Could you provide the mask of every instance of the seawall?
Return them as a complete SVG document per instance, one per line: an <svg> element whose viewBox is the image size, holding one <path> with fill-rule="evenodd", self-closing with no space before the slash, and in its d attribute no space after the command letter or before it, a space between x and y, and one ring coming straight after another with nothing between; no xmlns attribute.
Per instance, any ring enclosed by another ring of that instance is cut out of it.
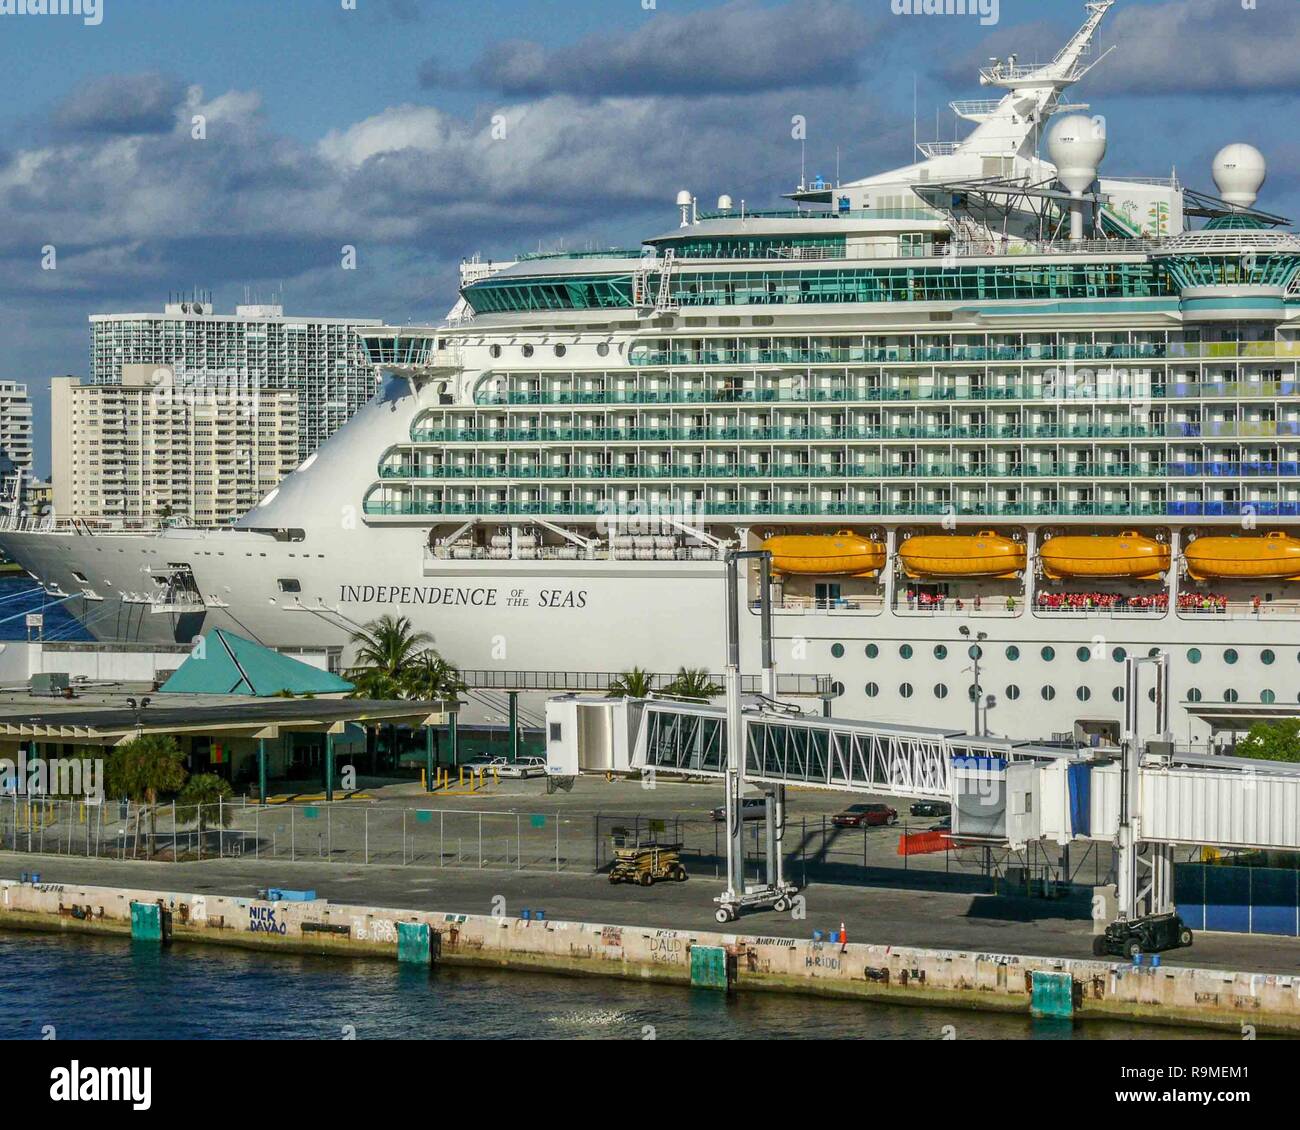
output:
<svg viewBox="0 0 1300 1130"><path fill-rule="evenodd" d="M756 935L416 911L312 901L294 902L107 887L24 883L0 880L0 929L133 936L132 904L137 904L135 935L148 934L151 920L173 941L314 954L354 956L707 985L737 991L779 991L927 1006L1028 1013L1036 1009L1054 1015L1218 1027L1239 1036L1245 1027L1261 1033L1300 1034L1300 977L1078 960L773 938Z"/></svg>

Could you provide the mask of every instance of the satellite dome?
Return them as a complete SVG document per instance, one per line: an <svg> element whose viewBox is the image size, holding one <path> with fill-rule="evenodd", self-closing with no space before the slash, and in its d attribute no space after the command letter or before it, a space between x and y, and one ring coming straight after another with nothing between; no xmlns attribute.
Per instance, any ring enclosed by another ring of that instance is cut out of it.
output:
<svg viewBox="0 0 1300 1130"><path fill-rule="evenodd" d="M675 204L679 207L688 207L692 202L692 196L689 190L681 190L677 195Z"/></svg>
<svg viewBox="0 0 1300 1130"><path fill-rule="evenodd" d="M733 207L733 201L730 195L723 194L718 198L717 207L719 211L730 211Z"/></svg>
<svg viewBox="0 0 1300 1130"><path fill-rule="evenodd" d="M1253 207L1267 175L1267 163L1262 153L1251 144L1235 143L1222 148L1213 160L1213 178L1223 200L1231 204L1245 208Z"/></svg>
<svg viewBox="0 0 1300 1130"><path fill-rule="evenodd" d="M1099 166L1106 153L1107 143L1104 119L1075 114L1060 119L1053 125L1048 138L1049 153L1058 170L1058 179L1072 194L1079 195L1086 191L1096 178Z"/></svg>

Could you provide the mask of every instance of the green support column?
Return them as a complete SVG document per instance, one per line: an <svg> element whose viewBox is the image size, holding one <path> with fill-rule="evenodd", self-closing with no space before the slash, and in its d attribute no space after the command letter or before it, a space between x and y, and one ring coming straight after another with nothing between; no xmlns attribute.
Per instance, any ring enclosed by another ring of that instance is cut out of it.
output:
<svg viewBox="0 0 1300 1130"><path fill-rule="evenodd" d="M517 692L508 692L510 739L510 759L511 763L517 762L519 758Z"/></svg>
<svg viewBox="0 0 1300 1130"><path fill-rule="evenodd" d="M325 783L325 794L327 802L332 802L334 786L334 733L326 733Z"/></svg>
<svg viewBox="0 0 1300 1130"><path fill-rule="evenodd" d="M453 770L459 767L458 754L458 712L452 712L449 719L448 733L451 761L451 767Z"/></svg>
<svg viewBox="0 0 1300 1130"><path fill-rule="evenodd" d="M434 755L434 746L435 732L433 726L425 726L426 744L426 759L425 778L426 792L432 792L434 785L433 781L435 764Z"/></svg>
<svg viewBox="0 0 1300 1130"><path fill-rule="evenodd" d="M262 806L267 805L267 776L266 753L266 739L259 739L258 744L259 801Z"/></svg>

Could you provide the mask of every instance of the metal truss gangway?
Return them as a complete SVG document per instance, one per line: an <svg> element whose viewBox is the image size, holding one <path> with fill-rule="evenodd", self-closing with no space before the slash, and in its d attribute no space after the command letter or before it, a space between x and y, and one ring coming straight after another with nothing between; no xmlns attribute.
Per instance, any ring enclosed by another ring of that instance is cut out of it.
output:
<svg viewBox="0 0 1300 1130"><path fill-rule="evenodd" d="M530 692L563 693L605 693L626 673L605 671L521 670L494 669L460 670L458 674L468 690L487 690L518 693ZM831 675L782 673L777 675L777 691L784 698L813 698L828 700L833 696ZM677 677L676 673L649 673L647 677L652 687L658 690L668 687ZM762 688L761 675L749 675L742 678L742 690L748 694L758 694ZM724 676L715 673L708 676L710 680L720 684Z"/></svg>

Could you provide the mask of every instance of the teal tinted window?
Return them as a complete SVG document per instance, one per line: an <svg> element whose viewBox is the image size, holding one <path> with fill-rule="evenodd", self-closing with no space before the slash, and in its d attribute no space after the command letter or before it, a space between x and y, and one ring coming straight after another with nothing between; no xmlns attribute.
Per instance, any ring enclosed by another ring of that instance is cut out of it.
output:
<svg viewBox="0 0 1300 1130"><path fill-rule="evenodd" d="M1077 659L1081 662L1087 662L1091 657L1091 649L1086 646L1080 646L1076 652Z"/></svg>
<svg viewBox="0 0 1300 1130"><path fill-rule="evenodd" d="M1235 664L1238 660L1239 656L1237 650L1232 648L1229 648L1224 650L1224 661L1230 665Z"/></svg>
<svg viewBox="0 0 1300 1130"><path fill-rule="evenodd" d="M1053 661L1055 657L1055 651L1053 647L1049 646L1044 646L1041 650L1041 656L1044 661L1049 662Z"/></svg>
<svg viewBox="0 0 1300 1130"><path fill-rule="evenodd" d="M877 645L872 643L865 646L865 656L870 659L875 659L879 653L879 649Z"/></svg>
<svg viewBox="0 0 1300 1130"><path fill-rule="evenodd" d="M913 647L909 644L902 644L899 649L899 653L901 658L906 660L911 658L913 654Z"/></svg>
<svg viewBox="0 0 1300 1130"><path fill-rule="evenodd" d="M938 660L944 660L947 656L947 649L945 645L940 644L935 646L934 651L934 657Z"/></svg>
<svg viewBox="0 0 1300 1130"><path fill-rule="evenodd" d="M1272 665L1275 661L1275 653L1270 649L1264 649L1261 653L1260 657L1261 661L1264 665Z"/></svg>
<svg viewBox="0 0 1300 1130"><path fill-rule="evenodd" d="M1199 648L1190 648L1187 653L1187 659L1190 664L1198 664L1202 658L1202 654Z"/></svg>
<svg viewBox="0 0 1300 1130"><path fill-rule="evenodd" d="M831 653L834 658L838 659L843 657L845 653L845 649L843 644L837 642L831 646Z"/></svg>
<svg viewBox="0 0 1300 1130"><path fill-rule="evenodd" d="M1006 647L1005 654L1006 658L1010 661L1017 661L1020 656L1020 649L1014 645Z"/></svg>

